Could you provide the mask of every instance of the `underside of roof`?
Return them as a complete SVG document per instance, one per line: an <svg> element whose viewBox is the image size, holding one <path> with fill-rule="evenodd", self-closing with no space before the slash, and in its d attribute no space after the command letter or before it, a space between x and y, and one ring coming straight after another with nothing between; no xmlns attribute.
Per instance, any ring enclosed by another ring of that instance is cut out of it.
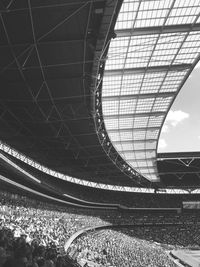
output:
<svg viewBox="0 0 200 267"><path fill-rule="evenodd" d="M115 38L111 40L106 58L101 95L103 120L106 132L114 148L125 161L124 167L136 175L136 172L152 182L159 182L160 178L157 167L157 149L160 132L167 114L174 100L185 81L200 58L200 2L195 0L190 1L184 0L151 0L147 1L133 0L124 0L115 26Z"/></svg>
<svg viewBox="0 0 200 267"><path fill-rule="evenodd" d="M133 193L153 194L156 192L159 194L200 194L200 189L197 188L200 186L200 152L169 153L164 153L158 154L158 171L161 178L163 186L155 189L151 188L117 186L117 185L96 184L91 182L83 183L74 182L54 175L54 173L49 174L39 169L28 164L5 152L0 152L0 184L3 182L8 183L7 179L11 180L13 183L17 182L20 189L24 186L45 194L57 197L74 202L79 200L73 198L73 197L82 198L85 194L85 198L95 202L99 202L98 198L103 188L102 194L107 194L106 197L108 203L112 203L112 194L117 191L120 199L120 192ZM93 200L92 195L95 196Z"/></svg>
<svg viewBox="0 0 200 267"><path fill-rule="evenodd" d="M0 81L1 85L0 96L0 148L14 156L50 175L55 172L55 177L64 177L65 181L102 188L115 186L122 189L126 186L132 188L139 186L144 188L158 185L160 175L157 169L157 144L161 128L167 113L178 92L198 60L200 47L200 25L199 12L200 6L198 1L130 0L91 0L87 1L81 0L27 0L15 1L5 0L0 2Z"/></svg>
<svg viewBox="0 0 200 267"><path fill-rule="evenodd" d="M0 96L0 118L1 122L0 133L0 140L22 154L47 167L67 175L88 181L127 185L132 186L136 184L122 173L111 161L102 148L97 136L91 108L92 95L91 90L92 70L94 63L94 56L98 48L100 53L111 25L115 21L113 15L118 8L117 1L96 0L92 1L77 0L45 1L30 0L10 1L4 1L0 2L0 81L1 85Z"/></svg>

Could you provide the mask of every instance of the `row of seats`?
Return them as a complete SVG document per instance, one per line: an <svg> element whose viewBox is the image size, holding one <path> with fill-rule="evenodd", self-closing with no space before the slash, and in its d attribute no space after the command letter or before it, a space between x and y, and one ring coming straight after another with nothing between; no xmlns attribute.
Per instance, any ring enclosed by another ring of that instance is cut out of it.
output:
<svg viewBox="0 0 200 267"><path fill-rule="evenodd" d="M66 258L63 262L63 255L65 255L64 246L66 240L79 230L88 227L96 227L102 225L116 225L122 226L127 224L141 227L150 223L156 225L160 224L164 226L166 223L175 224L179 223L184 227L189 227L200 224L200 217L198 213L192 214L184 214L160 213L154 214L150 211L146 213L121 213L116 210L109 210L105 208L104 210L86 209L79 209L71 207L61 206L49 203L42 202L41 200L32 199L26 196L15 194L4 191L0 191L0 227L1 231L0 236L0 257L1 263L0 267L17 266L21 267L22 261L26 261L29 267L65 266Z"/></svg>
<svg viewBox="0 0 200 267"><path fill-rule="evenodd" d="M118 266L123 267L130 266L134 266L147 267L145 266L159 267L163 266L168 267L174 267L176 266L172 260L168 257L167 252L171 250L184 248L191 249L200 249L200 230L198 224L189 225L185 224L179 224L181 225L161 226L146 226L140 227L136 226L131 229L119 229L115 230L111 229L92 231L76 239L72 244L69 251L70 256L77 260L78 263L83 266Z"/></svg>

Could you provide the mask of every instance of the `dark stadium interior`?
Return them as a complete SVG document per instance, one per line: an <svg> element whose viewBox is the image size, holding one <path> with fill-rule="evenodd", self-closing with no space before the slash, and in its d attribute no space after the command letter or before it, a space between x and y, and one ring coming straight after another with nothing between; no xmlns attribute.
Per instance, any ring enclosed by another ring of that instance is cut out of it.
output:
<svg viewBox="0 0 200 267"><path fill-rule="evenodd" d="M8 12L2 8L2 13L0 26L1 42L0 50L1 60L1 71L0 76L1 86L7 89L0 92L1 102L1 124L0 139L12 147L44 165L63 173L83 179L107 183L115 183L116 179L122 184L134 185L135 184L117 169L105 154L97 136L92 112L92 103L93 99L90 84L95 50L97 39L102 40L106 37L99 34L103 16L103 11L106 1L87 2L83 1L61 1L59 5L52 1L48 2L34 1L30 12L27 1L16 1ZM109 16L107 24L111 23L112 5ZM47 21L48 16L52 19ZM26 25L22 30L22 25Z"/></svg>
<svg viewBox="0 0 200 267"><path fill-rule="evenodd" d="M34 1L30 9L27 1L14 2L9 9L5 8L6 4L2 4L0 30L1 38L0 42L1 66L0 79L2 88L7 88L0 91L1 103L1 124L0 137L2 141L29 157L52 169L77 178L107 184L113 184L125 186L138 186L139 184L119 170L104 151L97 134L93 117L93 94L91 85L92 79L92 69L98 42L102 43L105 38L112 38L107 34L111 31L117 16L112 17L112 13L115 8L118 12L121 4L119 0L117 7L112 3L106 8L106 1L84 2L85 1L60 2L59 5L53 2L45 3ZM199 184L198 167L198 157L189 167L167 160L157 162L161 180L160 186L192 187ZM101 27L107 27L111 24L112 28L102 33ZM22 25L26 25L22 32L21 29ZM106 20L102 14L107 13ZM52 20L44 19L48 17Z"/></svg>
<svg viewBox="0 0 200 267"><path fill-rule="evenodd" d="M199 186L200 182L199 174L200 166L200 153L198 152L181 152L177 153L162 153L158 154L158 158L157 159L159 174L164 185L169 186L176 186L180 188L185 186L186 187L190 188L194 187Z"/></svg>
<svg viewBox="0 0 200 267"><path fill-rule="evenodd" d="M146 38L152 48L150 61L160 37L166 41L164 36L181 36L180 50L189 34L194 33L191 39L194 43L200 29L200 12L200 5L194 1L174 0L87 0L1 0L0 5L0 181L0 267L93 267L112 266L121 267L134 266L175 267L177 260L173 255L173 250L182 249L200 250L200 152L156 153L154 164L146 162L141 168L149 170L155 168L160 179L155 181L140 173L138 165L135 170L117 149L114 143L122 146L123 136L119 134L119 140L112 142L103 112L103 77L106 73L106 64L109 60L108 52L112 41L117 39L117 33L123 38L138 38ZM174 63L176 55L169 65L146 65L128 69L128 73L136 75L144 72L142 83L146 74L159 74L166 71L165 77L172 71L172 90L154 93L151 87L140 97L138 93L123 95L124 100L135 99L144 101L138 113L107 114L111 121L120 117L125 120L132 114L133 124L120 130L124 134L132 131L132 138L124 141L125 146L132 142L145 145L131 152L145 154L137 162L148 161L148 153L155 150L151 146L156 141L148 136L148 126L142 127L139 120L147 116L147 126L151 119L157 123L159 116L165 119L173 100L164 112L164 105L169 97L176 96L200 57L197 52L195 60L187 64L180 58L180 63ZM128 29L114 31L121 8L126 2L139 11L131 11L125 6L121 19L128 23L133 19L133 14L145 22L139 27L133 25ZM162 100L155 110L151 108L150 112L140 111L145 108L145 104L150 98L155 104L158 97ZM175 92L174 73L180 75L187 70L179 89ZM145 21L152 20L153 14L159 17L158 26L147 27ZM146 130L143 142L133 138L133 133ZM172 12L179 23L160 24L162 20L166 22ZM156 125L150 125L150 136L156 130L160 137L161 128ZM119 100L121 95L107 95L107 101ZM142 7L152 15L147 19L140 14ZM181 22L186 17L197 17L193 22ZM119 75L125 70L119 69L108 71ZM152 36L157 40L154 48L150 41ZM135 118L139 121L138 127L134 128ZM109 131L116 134L119 128L114 128ZM121 149L127 153L131 151L129 147ZM142 53L145 62L147 55ZM59 179L54 173L61 174ZM141 50L140 43L135 43ZM36 168L37 163L42 164Z"/></svg>

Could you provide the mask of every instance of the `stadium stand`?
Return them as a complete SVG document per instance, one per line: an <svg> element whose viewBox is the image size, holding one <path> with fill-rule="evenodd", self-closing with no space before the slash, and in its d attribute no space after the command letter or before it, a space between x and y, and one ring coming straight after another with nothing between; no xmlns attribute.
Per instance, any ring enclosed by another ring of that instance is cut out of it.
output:
<svg viewBox="0 0 200 267"><path fill-rule="evenodd" d="M54 263L62 257L70 260L83 261L88 259L99 264L114 264L127 256L127 260L122 260L125 267L128 261L130 265L139 260L136 256L134 262L130 255L136 255L141 251L139 258L145 259L141 266L145 266L149 259L152 266L161 266L163 260L167 266L174 266L166 256L159 258L158 265L155 265L156 260L156 256L150 260L148 255L144 256L145 251L150 251L147 253L161 253L162 248L156 246L148 243L149 242L161 243L171 248L179 247L195 248L199 247L200 242L199 238L200 234L199 230L200 216L198 212L191 215L190 213L174 214L169 212L152 214L151 210L145 214L142 212L130 214L117 211L82 209L73 208L37 201L28 197L1 191L1 237L2 257L6 262L4 266L18 266L18 261L29 261L30 267L33 262L37 262L38 266L46 266L51 259ZM67 239L79 230L91 227L103 226L118 226L117 231L107 230L95 231L77 239L71 248L68 257L65 255L64 246ZM135 253L131 254L130 247L136 249ZM39 258L44 262L41 265ZM120 248L118 245L121 239ZM86 248L88 249L86 254ZM118 249L120 250L120 255Z"/></svg>
<svg viewBox="0 0 200 267"><path fill-rule="evenodd" d="M194 223L187 216L182 220L171 220L171 224L167 224L165 219L160 220L161 224L157 221L156 221L151 225L148 220L141 225L136 224L131 226L130 225L125 228L111 226L113 227L108 231L109 226L102 230L103 227L80 234L70 246L69 253L72 258L75 257L80 264L93 263L97 264L96 266L166 266L178 266L168 257L167 253L172 250L189 251L188 253L199 255L200 242L199 237L199 225ZM188 259L188 262L193 262ZM196 255L196 262L198 259Z"/></svg>

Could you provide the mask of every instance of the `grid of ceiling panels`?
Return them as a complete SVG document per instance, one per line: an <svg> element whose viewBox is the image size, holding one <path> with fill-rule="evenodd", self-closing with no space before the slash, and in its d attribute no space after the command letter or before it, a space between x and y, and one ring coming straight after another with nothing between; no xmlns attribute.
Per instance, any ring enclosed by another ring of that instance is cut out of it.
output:
<svg viewBox="0 0 200 267"><path fill-rule="evenodd" d="M115 26L116 38L111 40L106 62L103 81L102 96L102 108L105 126L109 137L112 143L120 155L128 164L145 177L152 181L159 181L156 162L156 152L159 134L161 127L169 108L177 93L180 87L182 82L192 67L200 52L200 31L196 27L200 21L200 0L124 0Z"/></svg>

